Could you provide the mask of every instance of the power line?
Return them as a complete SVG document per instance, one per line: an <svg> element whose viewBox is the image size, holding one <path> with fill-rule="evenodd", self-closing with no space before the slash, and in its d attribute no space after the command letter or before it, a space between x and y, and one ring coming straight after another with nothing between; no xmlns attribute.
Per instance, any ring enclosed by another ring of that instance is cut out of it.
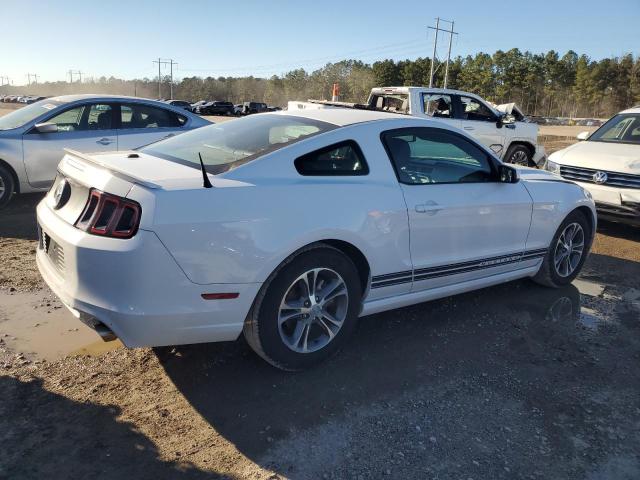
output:
<svg viewBox="0 0 640 480"><path fill-rule="evenodd" d="M324 61L339 59L344 59L351 55L358 55L368 53L371 55L382 53L386 50L392 50L397 51L401 47L405 48L423 45L424 41L421 39L414 39L414 40L368 48L369 49L340 53L329 56L304 59L291 62L280 63L247 67L247 66L230 67L222 69L216 67L212 68L185 68L180 70L184 72L210 72L215 71L219 72L256 71L272 71L281 67L294 66L298 66L309 63L318 64L324 64ZM389 54L392 52L387 52L384 54Z"/></svg>

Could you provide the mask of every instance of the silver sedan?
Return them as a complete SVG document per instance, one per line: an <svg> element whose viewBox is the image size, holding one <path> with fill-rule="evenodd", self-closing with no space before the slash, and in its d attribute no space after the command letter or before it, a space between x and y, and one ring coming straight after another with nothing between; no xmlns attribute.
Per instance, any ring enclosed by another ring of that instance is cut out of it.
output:
<svg viewBox="0 0 640 480"><path fill-rule="evenodd" d="M82 152L98 152L134 149L189 130L211 124L206 120L185 110L165 103L132 97L100 95L70 95L44 99L0 117L0 208L8 203L14 193L25 193L47 190L55 178L57 165L63 156L63 148L69 148Z"/></svg>

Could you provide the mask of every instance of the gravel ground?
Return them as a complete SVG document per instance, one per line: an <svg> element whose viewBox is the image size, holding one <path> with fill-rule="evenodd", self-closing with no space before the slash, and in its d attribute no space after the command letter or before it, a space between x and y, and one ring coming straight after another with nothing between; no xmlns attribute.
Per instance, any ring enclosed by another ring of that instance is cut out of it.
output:
<svg viewBox="0 0 640 480"><path fill-rule="evenodd" d="M276 371L254 355L243 341L160 349L114 350L99 356L71 356L54 361L36 360L8 348L0 323L0 479L150 478L355 479L385 478L432 479L640 479L640 253L640 229L603 223L579 282L556 291L521 281L364 318L346 350L320 367L297 375ZM28 194L0 213L0 287L8 294L31 290L46 295L33 263L35 232L33 208L41 196Z"/></svg>

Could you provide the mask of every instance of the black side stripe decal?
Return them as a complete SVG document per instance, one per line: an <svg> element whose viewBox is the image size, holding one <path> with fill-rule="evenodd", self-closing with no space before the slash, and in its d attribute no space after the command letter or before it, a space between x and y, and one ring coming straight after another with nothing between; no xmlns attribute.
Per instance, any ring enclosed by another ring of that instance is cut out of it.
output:
<svg viewBox="0 0 640 480"><path fill-rule="evenodd" d="M493 267L503 265L516 263L522 261L543 258L548 250L547 248L531 250L516 254L498 256L479 260L463 262L420 269L412 271L406 271L381 275L372 277L372 281L371 288L378 288L417 281L469 272Z"/></svg>

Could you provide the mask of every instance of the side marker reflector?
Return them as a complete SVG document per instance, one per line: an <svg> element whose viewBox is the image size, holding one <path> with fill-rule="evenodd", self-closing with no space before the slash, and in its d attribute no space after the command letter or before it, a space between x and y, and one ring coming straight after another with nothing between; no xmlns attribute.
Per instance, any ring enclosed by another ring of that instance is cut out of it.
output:
<svg viewBox="0 0 640 480"><path fill-rule="evenodd" d="M234 299L238 297L240 293L234 292L230 292L232 293L205 293L201 294L201 297L206 300L215 300Z"/></svg>

